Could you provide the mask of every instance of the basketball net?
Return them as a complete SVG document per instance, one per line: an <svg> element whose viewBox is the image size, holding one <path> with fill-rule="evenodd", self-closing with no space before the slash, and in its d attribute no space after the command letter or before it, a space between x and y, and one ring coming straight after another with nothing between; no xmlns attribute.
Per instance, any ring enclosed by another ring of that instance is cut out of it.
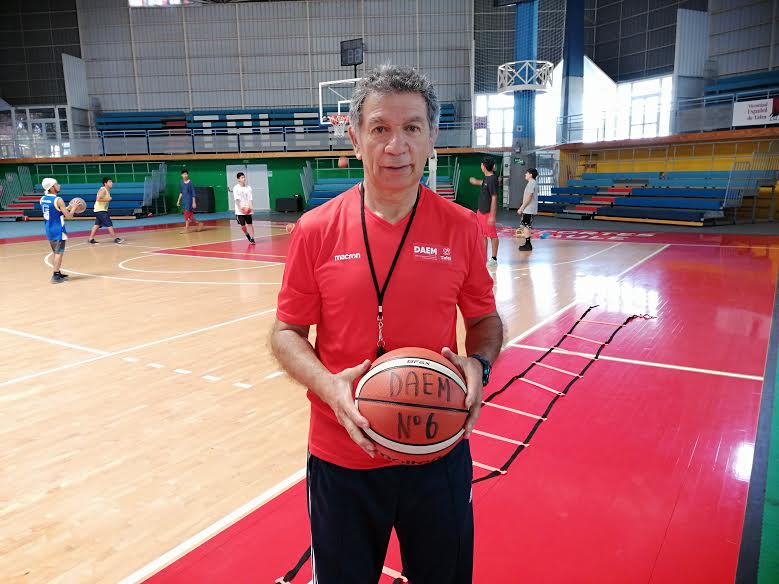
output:
<svg viewBox="0 0 779 584"><path fill-rule="evenodd" d="M346 128L349 122L348 115L342 114L336 114L332 115L329 115L328 118L334 129L334 135L337 137L344 137L346 134Z"/></svg>

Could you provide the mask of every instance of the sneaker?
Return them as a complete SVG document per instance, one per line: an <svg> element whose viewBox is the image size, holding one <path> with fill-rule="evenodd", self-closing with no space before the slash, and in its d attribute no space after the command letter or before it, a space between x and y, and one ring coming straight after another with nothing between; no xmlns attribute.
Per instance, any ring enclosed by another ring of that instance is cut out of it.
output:
<svg viewBox="0 0 779 584"><path fill-rule="evenodd" d="M519 246L518 250L521 251L532 251L533 249L531 242L528 239L524 245Z"/></svg>
<svg viewBox="0 0 779 584"><path fill-rule="evenodd" d="M487 267L494 267L498 265L498 263L496 259L490 258L487 262Z"/></svg>
<svg viewBox="0 0 779 584"><path fill-rule="evenodd" d="M61 277L66 279L69 278L69 275L58 272L58 275Z"/></svg>
<svg viewBox="0 0 779 584"><path fill-rule="evenodd" d="M115 244L122 244L126 241L122 238L120 237L116 237L114 241Z"/></svg>
<svg viewBox="0 0 779 584"><path fill-rule="evenodd" d="M98 244L99 242L94 239L91 239L87 242L90 244Z"/></svg>
<svg viewBox="0 0 779 584"><path fill-rule="evenodd" d="M56 284L61 283L66 281L66 278L61 274L55 274L57 273L53 274L51 278L51 282L52 284Z"/></svg>
<svg viewBox="0 0 779 584"><path fill-rule="evenodd" d="M253 237L249 237L249 241L251 245L255 245L255 243L256 243L254 238Z"/></svg>

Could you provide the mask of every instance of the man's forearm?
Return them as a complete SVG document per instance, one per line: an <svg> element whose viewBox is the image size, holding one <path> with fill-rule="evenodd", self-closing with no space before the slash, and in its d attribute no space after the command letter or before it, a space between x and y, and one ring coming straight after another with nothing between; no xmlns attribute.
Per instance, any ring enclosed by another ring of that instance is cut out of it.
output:
<svg viewBox="0 0 779 584"><path fill-rule="evenodd" d="M495 312L471 324L467 329L465 343L467 354L470 355L477 353L494 362L500 352L503 340L503 324L498 314Z"/></svg>
<svg viewBox="0 0 779 584"><path fill-rule="evenodd" d="M497 212L497 195L493 195L491 199L491 202L490 213L493 217L496 216Z"/></svg>
<svg viewBox="0 0 779 584"><path fill-rule="evenodd" d="M277 330L272 333L271 340L271 347L274 355L286 372L295 380L310 389L321 398L325 399L329 380L331 375L318 358L308 340L295 331L291 330Z"/></svg>

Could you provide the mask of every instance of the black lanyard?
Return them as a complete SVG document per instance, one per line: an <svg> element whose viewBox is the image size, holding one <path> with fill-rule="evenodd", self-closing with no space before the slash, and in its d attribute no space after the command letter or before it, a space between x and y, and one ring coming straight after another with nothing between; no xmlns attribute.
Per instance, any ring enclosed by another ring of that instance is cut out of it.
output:
<svg viewBox="0 0 779 584"><path fill-rule="evenodd" d="M390 280L415 216L420 196L421 188L419 189L408 221L385 280L383 287L379 287L370 247L365 216L365 199L364 186L361 182L360 186L361 206L361 218L363 234L367 257L375 290L377 295L378 305L378 313L377 317L378 331L377 349L376 354L377 358L386 353L383 333L383 302Z"/></svg>

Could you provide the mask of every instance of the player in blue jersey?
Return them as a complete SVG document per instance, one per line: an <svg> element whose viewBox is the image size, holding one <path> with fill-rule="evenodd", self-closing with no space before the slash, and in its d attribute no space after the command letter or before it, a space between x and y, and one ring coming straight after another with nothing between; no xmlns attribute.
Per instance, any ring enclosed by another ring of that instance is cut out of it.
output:
<svg viewBox="0 0 779 584"><path fill-rule="evenodd" d="M61 187L55 178L44 178L42 182L44 193L39 202L43 213L46 236L49 241L53 254L53 265L54 271L51 279L51 283L60 283L65 281L68 276L61 273L60 269L64 253L67 236L65 224L65 219L73 219L74 215L73 209L65 204L62 198L58 196Z"/></svg>

